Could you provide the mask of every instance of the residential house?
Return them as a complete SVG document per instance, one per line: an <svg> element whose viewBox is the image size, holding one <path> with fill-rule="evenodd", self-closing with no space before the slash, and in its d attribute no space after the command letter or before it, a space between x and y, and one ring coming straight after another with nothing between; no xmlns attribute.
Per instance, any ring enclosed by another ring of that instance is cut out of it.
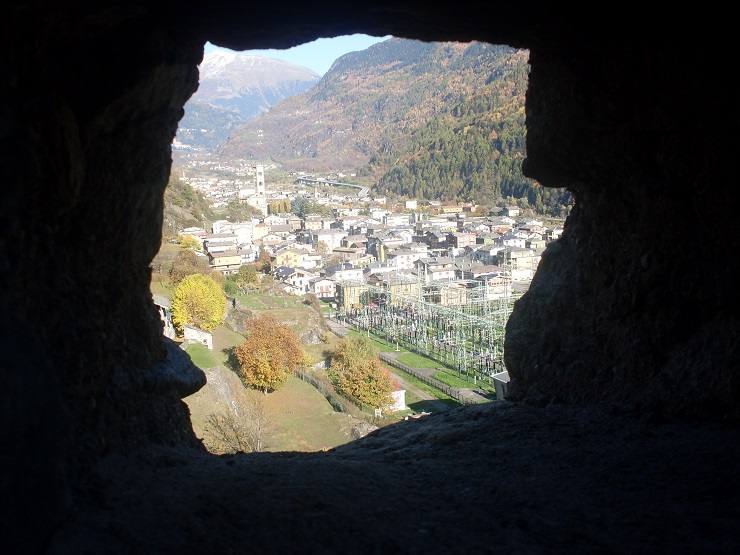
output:
<svg viewBox="0 0 740 555"><path fill-rule="evenodd" d="M448 246L447 241L447 234L441 232L431 231L427 231L424 235L422 240L432 249L443 249Z"/></svg>
<svg viewBox="0 0 740 555"><path fill-rule="evenodd" d="M325 277L332 279L337 282L352 281L364 281L363 270L362 268L357 268L351 263L346 262L333 266L327 267L324 273Z"/></svg>
<svg viewBox="0 0 740 555"><path fill-rule="evenodd" d="M274 214L270 214L272 215L267 216L263 219L263 223L269 226L286 225L288 222L288 218L282 215Z"/></svg>
<svg viewBox="0 0 740 555"><path fill-rule="evenodd" d="M339 229L322 229L318 230L312 231L311 236L311 243L316 249L321 242L327 245L329 252L332 252L334 248L337 248L341 246L342 239L349 235L346 231Z"/></svg>
<svg viewBox="0 0 740 555"><path fill-rule="evenodd" d="M551 229L547 229L545 233L545 238L549 241L551 241L559 239L564 231L562 227L556 227Z"/></svg>
<svg viewBox="0 0 740 555"><path fill-rule="evenodd" d="M499 244L488 244L480 247L473 254L473 259L485 265L494 265L498 263L498 253L505 248Z"/></svg>
<svg viewBox="0 0 740 555"><path fill-rule="evenodd" d="M365 250L368 242L368 238L364 235L358 235L348 235L341 240L341 247Z"/></svg>
<svg viewBox="0 0 740 555"><path fill-rule="evenodd" d="M440 257L433 257L429 258L423 258L416 261L415 266L418 274L422 276L424 283L428 284L437 281L451 280L455 279L456 268L453 259Z"/></svg>
<svg viewBox="0 0 740 555"><path fill-rule="evenodd" d="M249 264L257 261L259 256L259 249L253 245L249 245L239 249L239 253L241 258L242 265Z"/></svg>
<svg viewBox="0 0 740 555"><path fill-rule="evenodd" d="M401 214L387 213L383 219L383 223L387 226L392 227L406 225L410 223L410 219L408 214Z"/></svg>
<svg viewBox="0 0 740 555"><path fill-rule="evenodd" d="M515 233L510 232L500 237L500 244L506 247L513 247L523 249L526 247L526 239L522 237L518 237Z"/></svg>
<svg viewBox="0 0 740 555"><path fill-rule="evenodd" d="M286 291L295 294L304 294L310 291L310 281L318 276L316 274L300 269L283 266L278 266L273 271L273 275L275 279L283 283Z"/></svg>
<svg viewBox="0 0 740 555"><path fill-rule="evenodd" d="M546 247L547 242L543 239L530 239L525 242L525 247L534 251L539 252L543 251Z"/></svg>
<svg viewBox="0 0 740 555"><path fill-rule="evenodd" d="M303 221L303 229L311 231L319 230L323 228L322 217L319 215L306 215Z"/></svg>
<svg viewBox="0 0 740 555"><path fill-rule="evenodd" d="M270 233L255 242L264 247L277 247L284 243L285 239L283 236L271 233Z"/></svg>
<svg viewBox="0 0 740 555"><path fill-rule="evenodd" d="M476 243L476 235L473 233L456 232L458 233L448 233L446 237L446 246L459 249L463 249L468 246L475 245Z"/></svg>
<svg viewBox="0 0 740 555"><path fill-rule="evenodd" d="M423 243L413 243L401 247L389 250L387 254L387 261L392 265L399 269L413 269L417 260L428 257L429 246Z"/></svg>
<svg viewBox="0 0 740 555"><path fill-rule="evenodd" d="M229 251L217 252L209 252L209 264L212 270L216 270L226 275L234 274L237 273L242 264L242 258L240 253L234 249Z"/></svg>
<svg viewBox="0 0 740 555"><path fill-rule="evenodd" d="M301 269L294 269L293 273L288 276L284 281L287 286L286 291L296 294L304 294L310 292L310 282L318 276L314 273L309 272Z"/></svg>
<svg viewBox="0 0 740 555"><path fill-rule="evenodd" d="M447 205L443 205L441 208L441 212L444 214L458 214L463 212L463 207L456 204L449 204Z"/></svg>
<svg viewBox="0 0 740 555"><path fill-rule="evenodd" d="M236 235L232 233L223 233L221 234L210 234L205 236L203 243L205 250L209 253L215 253L228 251L237 249L238 243L238 239Z"/></svg>
<svg viewBox="0 0 740 555"><path fill-rule="evenodd" d="M334 299L336 294L336 283L334 280L324 277L318 277L310 280L309 284L310 286L310 292L320 299Z"/></svg>
<svg viewBox="0 0 740 555"><path fill-rule="evenodd" d="M290 225L286 224L274 224L269 226L269 233L277 235L283 237L287 237L293 233L293 229Z"/></svg>
<svg viewBox="0 0 740 555"><path fill-rule="evenodd" d="M292 227L290 228L294 231L300 230L302 227L302 221L300 217L290 214L292 215L288 215L286 223Z"/></svg>
<svg viewBox="0 0 740 555"><path fill-rule="evenodd" d="M345 310L353 308L358 308L362 306L361 300L363 295L368 289L364 283L354 282L337 282L336 287L335 298L337 303L337 307L341 310Z"/></svg>
<svg viewBox="0 0 740 555"><path fill-rule="evenodd" d="M498 253L498 265L506 267L510 272L512 279L516 281L530 281L533 277L540 260L540 256L530 249L514 247L506 247Z"/></svg>

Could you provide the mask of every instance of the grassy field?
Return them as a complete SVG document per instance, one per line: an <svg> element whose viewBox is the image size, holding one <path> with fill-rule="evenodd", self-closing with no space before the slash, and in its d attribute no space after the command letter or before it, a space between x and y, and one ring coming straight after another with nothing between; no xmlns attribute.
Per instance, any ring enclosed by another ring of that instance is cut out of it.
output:
<svg viewBox="0 0 740 555"><path fill-rule="evenodd" d="M428 357L406 350L401 347L399 351L396 351L396 344L371 334L369 338L373 349L376 354L383 352L398 352L398 360L403 363L413 368L436 368L448 370L449 368L443 364ZM348 334L355 337L359 336L368 337L366 332L353 330Z"/></svg>
<svg viewBox="0 0 740 555"><path fill-rule="evenodd" d="M299 309L306 308L302 301L301 297L290 295L276 295L257 291L259 292L241 293L237 294L237 299L246 307L257 311L279 309Z"/></svg>
<svg viewBox="0 0 740 555"><path fill-rule="evenodd" d="M440 381L452 387L460 389L480 389L493 392L494 389L492 385L482 381L474 382L471 378L464 375L460 375L452 369L438 361L422 355L402 349L399 353L397 359L400 362L412 368L431 368L437 371L432 375ZM370 337L371 345L375 353L386 352L395 352L395 344L390 343L376 336L372 335ZM366 332L351 330L350 336L362 336L367 337ZM434 389L435 394L440 392L436 389L424 384L424 388ZM393 373L398 370L394 368L389 368ZM409 374L403 373L405 376Z"/></svg>
<svg viewBox="0 0 740 555"><path fill-rule="evenodd" d="M337 336L330 332L325 334L327 342L314 345L304 345L303 347L308 359L312 365L325 359L336 347L340 340Z"/></svg>
<svg viewBox="0 0 740 555"><path fill-rule="evenodd" d="M442 370L435 373L434 377L438 380L452 387L460 389L480 389L493 392L494 390L493 386L486 382L479 380L473 383L472 379L465 376L461 376L451 372Z"/></svg>
<svg viewBox="0 0 740 555"><path fill-rule="evenodd" d="M398 361L412 368L433 368L446 369L447 367L441 363L425 356L410 352L404 352L398 356Z"/></svg>
<svg viewBox="0 0 740 555"><path fill-rule="evenodd" d="M369 337L366 332L359 331L355 330L351 330L347 336L354 337L362 336L369 339L371 347L374 353L378 354L382 352L391 352L395 351L395 344L391 344L384 340L372 334Z"/></svg>
<svg viewBox="0 0 740 555"><path fill-rule="evenodd" d="M268 430L265 440L268 451L315 451L331 448L349 441L352 419L346 415L336 412L321 394L311 385L291 376L285 385L277 391L267 394L263 398L268 419ZM214 348L212 352L202 345L189 345L187 351L196 365L202 368L210 368L219 366L232 370L233 364L230 360L231 349L243 341L244 337L221 325L213 331ZM323 344L314 347L325 347Z"/></svg>
<svg viewBox="0 0 740 555"><path fill-rule="evenodd" d="M277 391L265 396L265 409L267 413L270 432L267 441L267 451L315 451L332 448L350 441L351 419L347 415L335 412L326 399L311 385L291 376L286 384Z"/></svg>
<svg viewBox="0 0 740 555"><path fill-rule="evenodd" d="M448 403L452 406L461 406L458 402L440 390L425 383L414 376L394 367L387 366L388 369L399 376L408 383L422 390L437 399ZM411 401L407 400L407 405L411 406Z"/></svg>
<svg viewBox="0 0 740 555"><path fill-rule="evenodd" d="M194 364L200 368L213 368L219 364L214 356L214 352L209 350L207 347L199 344L189 344L186 351L191 358Z"/></svg>

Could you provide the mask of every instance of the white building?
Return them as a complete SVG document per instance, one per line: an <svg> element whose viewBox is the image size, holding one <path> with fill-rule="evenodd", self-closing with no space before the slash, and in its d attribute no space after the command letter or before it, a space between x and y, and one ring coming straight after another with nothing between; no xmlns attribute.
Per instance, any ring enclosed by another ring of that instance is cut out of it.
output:
<svg viewBox="0 0 740 555"><path fill-rule="evenodd" d="M213 348L213 338L211 333L189 325L185 325L183 328L184 334L184 339L186 343L195 343L204 345L211 351Z"/></svg>
<svg viewBox="0 0 740 555"><path fill-rule="evenodd" d="M523 237L519 237L513 233L507 233L500 238L500 243L506 247L525 248L526 243L526 239Z"/></svg>
<svg viewBox="0 0 740 555"><path fill-rule="evenodd" d="M310 280L310 291L316 295L319 299L334 299L336 292L336 282L330 278L321 277Z"/></svg>
<svg viewBox="0 0 740 555"><path fill-rule="evenodd" d="M354 267L351 263L343 263L326 269L326 277L332 279L337 282L348 281L363 281L363 269Z"/></svg>
<svg viewBox="0 0 740 555"><path fill-rule="evenodd" d="M414 269L416 261L417 261L428 256L428 245L417 243L408 247L403 247L389 251L387 255L387 261L392 265L399 269Z"/></svg>
<svg viewBox="0 0 740 555"><path fill-rule="evenodd" d="M208 253L212 254L234 250L236 250L238 243L237 236L232 233L222 233L218 234L214 234L206 235L204 242L204 248Z"/></svg>
<svg viewBox="0 0 740 555"><path fill-rule="evenodd" d="M407 225L410 223L409 214L399 214L387 213L383 218L383 222L386 226L393 227Z"/></svg>
<svg viewBox="0 0 740 555"><path fill-rule="evenodd" d="M238 199L246 203L260 211L263 215L267 215L267 199L265 179L264 166L260 164L255 166L255 184L254 188L248 188L246 187L239 190L238 195Z"/></svg>
<svg viewBox="0 0 740 555"><path fill-rule="evenodd" d="M348 236L348 232L344 230L332 229L322 229L320 230L316 230L311 233L311 242L314 248L318 248L318 244L322 242L326 244L330 252L341 246L341 242L344 237Z"/></svg>
<svg viewBox="0 0 740 555"><path fill-rule="evenodd" d="M390 407L387 409L392 412L401 411L408 409L406 405L405 398L405 392L407 391L402 389L391 392L391 394L393 401Z"/></svg>
<svg viewBox="0 0 740 555"><path fill-rule="evenodd" d="M310 284L311 280L315 279L318 275L300 269L296 269L285 279L285 283L290 287L286 289L289 292L296 294L304 294L310 292L311 289Z"/></svg>

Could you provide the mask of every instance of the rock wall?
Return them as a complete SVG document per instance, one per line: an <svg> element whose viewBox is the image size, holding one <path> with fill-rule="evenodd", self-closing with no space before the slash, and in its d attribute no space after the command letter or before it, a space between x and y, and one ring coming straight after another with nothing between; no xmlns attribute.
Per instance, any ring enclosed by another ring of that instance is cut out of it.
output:
<svg viewBox="0 0 740 555"><path fill-rule="evenodd" d="M3 340L7 347L7 387L3 387L3 431L14 455L4 459L10 486L18 488L17 476L26 476L44 495L20 498L53 514L69 495L60 493L88 476L90 462L105 453L154 442L197 445L182 397L204 384L203 376L185 359L175 357L161 338L161 324L151 301L149 264L160 244L163 190L170 170L170 144L185 102L197 85L197 64L203 52L200 39L184 39L164 23L125 10L82 14L72 9L46 12L25 6L5 17L0 48L5 75L0 87L0 172L4 207L0 222L0 304L3 316ZM31 519L20 509L2 524L12 530L53 526L56 520L48 515ZM30 532L34 542L44 542L45 533Z"/></svg>
<svg viewBox="0 0 740 555"><path fill-rule="evenodd" d="M524 172L550 186L568 186L577 200L562 239L548 248L530 290L517 304L507 327L506 360L513 381L510 398L535 402L589 403L607 401L664 415L719 418L740 416L740 379L738 374L740 321L732 306L738 302L738 234L733 210L740 198L724 173L731 154L722 129L726 123L721 115L731 103L720 56L714 49L710 55L696 44L663 46L632 43L627 46L574 50L532 50L530 85L527 100L528 156Z"/></svg>

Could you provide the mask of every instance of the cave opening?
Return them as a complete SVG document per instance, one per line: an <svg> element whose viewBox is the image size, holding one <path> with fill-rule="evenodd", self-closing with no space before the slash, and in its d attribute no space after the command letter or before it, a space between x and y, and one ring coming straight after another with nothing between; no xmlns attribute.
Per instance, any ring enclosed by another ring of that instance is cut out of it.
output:
<svg viewBox="0 0 740 555"><path fill-rule="evenodd" d="M189 322L182 345L213 384L186 398L196 435L218 453L223 444L239 450L255 428L245 418L258 416L260 435L284 436L286 404L303 395L303 434L320 427L324 433L295 444L297 449L326 449L402 418L505 397L504 329L515 300L525 292L552 231L561 233L568 193L552 193L520 174L525 153L524 105L528 70L528 51L478 42L427 42L355 35L316 41L284 50L236 52L206 44L198 92L188 101L173 144L173 168L165 199L162 247L152 263L152 289L168 335L174 337L171 299L187 273L213 277L229 298L226 320L213 329L194 330L200 323ZM292 327L312 363L286 380L275 381L270 396L252 399L250 383L256 379L234 353L252 328L250 319L272 310ZM364 405L353 393L338 391L329 362L348 330L375 338L365 349L378 349L394 400L390 413ZM321 395L343 416L313 424L322 408ZM260 440L260 447L291 451L291 443ZM299 395L296 376L318 389ZM316 297L315 315L298 301ZM424 165L417 162L420 147L431 150ZM324 74L290 64L291 60L306 62ZM282 92L273 65L291 88ZM333 232L325 243L315 224ZM411 177L397 177L409 164ZM350 236L361 246L347 249ZM381 131L367 132L369 121ZM478 252L478 241L491 244ZM476 154L457 160L466 150Z"/></svg>
<svg viewBox="0 0 740 555"><path fill-rule="evenodd" d="M73 9L13 7L2 53L10 77L0 86L5 206L2 265L3 342L8 369L4 385L3 497L13 503L2 530L29 550L172 550L177 548L289 550L299 544L311 550L491 549L491 537L510 549L737 550L738 373L737 258L727 257L738 241L730 208L739 203L725 162L733 157L721 114L735 104L725 69L732 66L728 24L698 13L678 24L617 14L618 32L602 21L584 29L569 10L546 9L523 19L518 7L461 3L432 10L415 2L378 2L367 12L352 6L297 6L288 18L284 7L246 7L218 1L209 13L124 6ZM530 48L531 69L527 105L527 174L549 186L569 186L579 198L562 241L545 254L534 282L509 321L506 347L515 403L467 410L388 430L327 454L211 458L200 453L181 399L203 385L203 377L173 345L161 345L159 317L151 305L149 263L157 251L171 142L185 103L197 86L197 67L205 40L239 49L285 45L325 35L357 31L430 40L481 40ZM701 253L708 264L686 266L686 253ZM687 68L702 68L701 78L687 78ZM260 21L246 37L243 22Z"/></svg>

